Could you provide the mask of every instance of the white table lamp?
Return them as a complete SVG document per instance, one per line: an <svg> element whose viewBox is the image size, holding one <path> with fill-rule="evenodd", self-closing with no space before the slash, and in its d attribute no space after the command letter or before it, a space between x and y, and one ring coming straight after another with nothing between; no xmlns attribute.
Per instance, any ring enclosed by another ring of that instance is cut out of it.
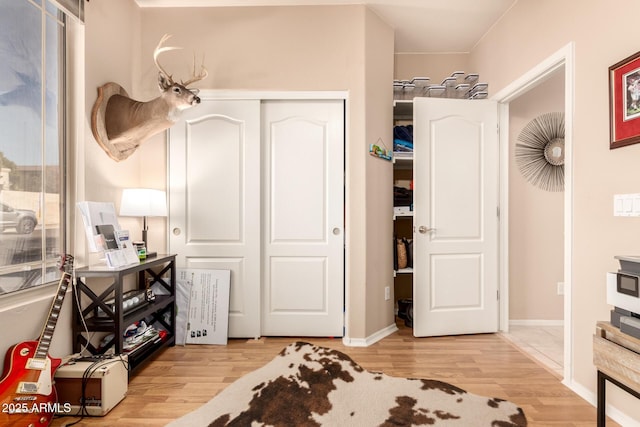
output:
<svg viewBox="0 0 640 427"><path fill-rule="evenodd" d="M150 252L148 248L147 234L148 230L147 221L147 217L156 217L167 216L167 210L166 195L165 191L145 188L132 188L123 190L120 208L120 216L134 216L143 217L143 222L142 239L147 249L147 257L157 256L157 252Z"/></svg>

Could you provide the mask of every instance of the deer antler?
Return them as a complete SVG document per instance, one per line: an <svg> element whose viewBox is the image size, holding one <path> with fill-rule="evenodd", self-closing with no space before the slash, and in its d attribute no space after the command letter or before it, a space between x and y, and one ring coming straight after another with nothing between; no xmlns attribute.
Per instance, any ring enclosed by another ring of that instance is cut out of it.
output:
<svg viewBox="0 0 640 427"><path fill-rule="evenodd" d="M188 80L185 82L181 82L182 85L186 87L194 82L202 80L208 76L208 72L204 66L204 58L200 68L200 74L196 74L196 63L195 54L194 52L193 70L192 74L192 78Z"/></svg>
<svg viewBox="0 0 640 427"><path fill-rule="evenodd" d="M154 62L159 71L164 74L171 83L172 85L173 81L172 76L168 73L164 69L158 62L158 58L160 54L167 51L181 49L181 47L162 47L162 44L172 36L166 33L161 39L155 49L153 54Z"/></svg>

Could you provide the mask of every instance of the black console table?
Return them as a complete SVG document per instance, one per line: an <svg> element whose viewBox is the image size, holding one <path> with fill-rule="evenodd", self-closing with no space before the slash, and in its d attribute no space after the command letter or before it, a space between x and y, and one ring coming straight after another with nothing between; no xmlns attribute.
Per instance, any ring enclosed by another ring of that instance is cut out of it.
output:
<svg viewBox="0 0 640 427"><path fill-rule="evenodd" d="M608 381L635 397L640 399L640 340L630 335L623 333L609 322L597 322L593 343L594 353L592 358L597 369L597 426L602 427L606 426L606 382Z"/></svg>
<svg viewBox="0 0 640 427"><path fill-rule="evenodd" d="M90 266L76 269L77 285L74 289L74 300L80 299L82 308L81 312L74 303L73 326L73 352L79 352L85 347L93 355L111 353L128 355L129 373L133 372L146 360L162 348L175 345L175 290L176 276L175 261L176 255L159 255L154 258L143 260L139 263L118 268L110 268L105 265ZM123 335L128 326L141 320L163 332L161 338L153 340L127 353L124 350L124 340ZM125 277L137 274L135 290L144 290L152 286L160 289L153 301L147 302L129 310L123 308L125 290L123 290ZM112 333L113 337L103 346L97 346L91 342L89 335L94 332ZM112 283L102 290L95 292L90 285L90 280L99 278L111 279Z"/></svg>

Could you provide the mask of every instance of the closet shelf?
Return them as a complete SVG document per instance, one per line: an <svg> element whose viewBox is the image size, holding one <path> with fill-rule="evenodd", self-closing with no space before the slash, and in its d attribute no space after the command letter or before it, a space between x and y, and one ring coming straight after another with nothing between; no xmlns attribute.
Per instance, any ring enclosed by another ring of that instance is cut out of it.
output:
<svg viewBox="0 0 640 427"><path fill-rule="evenodd" d="M404 268L402 269L394 270L394 277L398 274L413 274L413 268Z"/></svg>

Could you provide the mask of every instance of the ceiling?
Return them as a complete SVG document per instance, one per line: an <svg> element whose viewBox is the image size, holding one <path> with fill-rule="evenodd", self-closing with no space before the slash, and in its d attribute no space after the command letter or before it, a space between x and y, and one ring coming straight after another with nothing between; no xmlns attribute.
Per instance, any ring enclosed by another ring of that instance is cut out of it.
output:
<svg viewBox="0 0 640 427"><path fill-rule="evenodd" d="M135 0L140 7L204 7L227 6L273 6L365 4L374 11L387 23L395 29L395 53L466 53L472 51L474 47L497 21L515 4L517 0Z"/></svg>

